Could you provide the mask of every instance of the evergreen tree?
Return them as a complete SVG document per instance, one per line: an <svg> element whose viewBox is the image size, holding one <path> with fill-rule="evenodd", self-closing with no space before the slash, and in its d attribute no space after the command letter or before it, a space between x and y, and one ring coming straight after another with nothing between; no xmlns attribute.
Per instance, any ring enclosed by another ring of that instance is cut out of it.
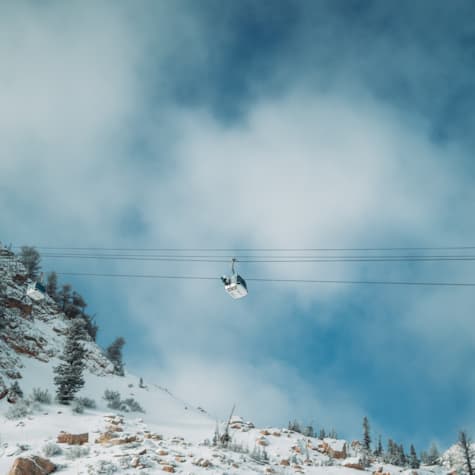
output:
<svg viewBox="0 0 475 475"><path fill-rule="evenodd" d="M421 451L420 455L421 463L424 465L428 465L429 463L429 457L427 451Z"/></svg>
<svg viewBox="0 0 475 475"><path fill-rule="evenodd" d="M114 366L114 373L120 376L124 376L124 373L122 357L122 349L125 344L125 341L123 337L118 337L106 350L106 354L108 358Z"/></svg>
<svg viewBox="0 0 475 475"><path fill-rule="evenodd" d="M71 299L71 285L67 284L64 284L61 289L58 293L58 303L61 308L62 311L65 312L67 307L70 305Z"/></svg>
<svg viewBox="0 0 475 475"><path fill-rule="evenodd" d="M308 425L304 428L303 433L303 435L307 437L314 437L315 435L315 433L312 425Z"/></svg>
<svg viewBox="0 0 475 475"><path fill-rule="evenodd" d="M38 252L34 247L26 246L22 246L21 251L20 260L25 267L27 272L28 277L34 280L36 280L39 274L40 268L41 268L40 263L40 256Z"/></svg>
<svg viewBox="0 0 475 475"><path fill-rule="evenodd" d="M385 463L388 463L396 465L398 464L398 459L399 457L397 443L396 445L392 439L388 439L387 446L387 450L383 459Z"/></svg>
<svg viewBox="0 0 475 475"><path fill-rule="evenodd" d="M430 448L429 451L427 463L429 465L433 465L437 464L440 456L439 451L436 444L432 443Z"/></svg>
<svg viewBox="0 0 475 475"><path fill-rule="evenodd" d="M54 381L57 388L56 392L58 401L62 404L68 404L73 400L74 396L84 385L83 372L85 364L85 356L86 352L79 339L84 332L84 325L82 320L78 319L71 322L68 332L62 356L63 363L54 368L55 376Z"/></svg>
<svg viewBox="0 0 475 475"><path fill-rule="evenodd" d="M96 342L97 334L97 333L99 329L98 325L95 322L95 318L85 313L82 316L84 320L85 324L85 327L87 332L94 342L95 340Z"/></svg>
<svg viewBox="0 0 475 475"><path fill-rule="evenodd" d="M410 448L409 463L410 467L413 469L418 469L420 466L420 462L417 456L416 449L415 451L414 445L411 444Z"/></svg>
<svg viewBox="0 0 475 475"><path fill-rule="evenodd" d="M365 416L363 419L363 440L362 442L363 448L368 454L370 451L371 440L370 433L370 428L368 418Z"/></svg>
<svg viewBox="0 0 475 475"><path fill-rule="evenodd" d="M378 441L376 449L374 451L374 455L378 457L382 457L383 456L383 452L382 439L380 434L378 437Z"/></svg>
<svg viewBox="0 0 475 475"><path fill-rule="evenodd" d="M398 461L397 465L401 466L403 467L407 465L407 457L404 450L403 444L400 444L398 447Z"/></svg>
<svg viewBox="0 0 475 475"><path fill-rule="evenodd" d="M75 291L73 291L72 296L72 304L80 310L80 313L84 313L84 311L87 306L87 305L84 299L80 294Z"/></svg>
<svg viewBox="0 0 475 475"><path fill-rule="evenodd" d="M57 301L58 296L57 295L57 274L54 272L48 273L46 287L46 292L53 300Z"/></svg>
<svg viewBox="0 0 475 475"><path fill-rule="evenodd" d="M319 435L319 439L323 439L322 440L326 438L326 433L324 428L322 428L321 430L320 428Z"/></svg>
<svg viewBox="0 0 475 475"><path fill-rule="evenodd" d="M463 456L464 461L463 462L463 467L466 472L470 475L474 475L474 471L472 459L475 458L475 453L471 446L471 440L467 435L465 431L460 431L459 434L458 444L461 449Z"/></svg>
<svg viewBox="0 0 475 475"><path fill-rule="evenodd" d="M20 387L18 382L16 380L10 387L8 392L15 400L19 398L23 398L24 394Z"/></svg>
<svg viewBox="0 0 475 475"><path fill-rule="evenodd" d="M329 438L333 439L337 439L338 437L338 435L335 429L333 428L332 428L328 435Z"/></svg>

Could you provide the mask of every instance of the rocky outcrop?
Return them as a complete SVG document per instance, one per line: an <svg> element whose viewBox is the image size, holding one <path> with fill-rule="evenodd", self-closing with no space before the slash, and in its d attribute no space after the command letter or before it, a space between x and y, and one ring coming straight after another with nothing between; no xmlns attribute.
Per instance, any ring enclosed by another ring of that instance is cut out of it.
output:
<svg viewBox="0 0 475 475"><path fill-rule="evenodd" d="M0 379L0 399L5 397L3 386L10 386L13 380L20 378L24 366L25 356L46 363L61 354L69 325L68 319L54 300L47 295L40 301L33 301L27 295L27 285L31 282L21 261L10 251L3 248L0 243L0 255L9 255L8 262L0 259L1 292L0 293L0 376L5 384ZM105 376L113 373L113 366L91 338L86 336L83 343L87 353L85 362L87 370L96 375Z"/></svg>
<svg viewBox="0 0 475 475"><path fill-rule="evenodd" d="M73 434L62 431L57 437L57 441L58 443L62 443L70 445L82 445L89 442L89 434L87 433L77 434Z"/></svg>
<svg viewBox="0 0 475 475"><path fill-rule="evenodd" d="M21 314L23 317L27 317L31 316L32 310L33 309L32 305L23 303L21 301L11 297L8 297L3 300L2 305L6 308L14 308L19 309Z"/></svg>
<svg viewBox="0 0 475 475"><path fill-rule="evenodd" d="M10 470L8 475L47 475L54 472L56 470L56 466L52 462L47 459L42 458L37 456L34 456L30 458L17 458L14 462L12 467Z"/></svg>
<svg viewBox="0 0 475 475"><path fill-rule="evenodd" d="M364 466L362 464L358 463L347 463L343 465L344 467L351 468L359 470L365 470Z"/></svg>

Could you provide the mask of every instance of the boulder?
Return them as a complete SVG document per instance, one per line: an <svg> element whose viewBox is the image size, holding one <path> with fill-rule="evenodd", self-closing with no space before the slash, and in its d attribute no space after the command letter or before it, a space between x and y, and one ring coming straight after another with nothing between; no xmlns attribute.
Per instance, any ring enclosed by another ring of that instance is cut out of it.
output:
<svg viewBox="0 0 475 475"><path fill-rule="evenodd" d="M344 464L344 467L351 468L359 470L365 470L362 464L358 463L348 463Z"/></svg>
<svg viewBox="0 0 475 475"><path fill-rule="evenodd" d="M175 473L175 469L174 467L169 465L166 465L162 467L162 470L169 473Z"/></svg>
<svg viewBox="0 0 475 475"><path fill-rule="evenodd" d="M47 475L54 472L56 470L56 466L52 462L47 459L42 458L37 456L34 456L30 458L17 458L14 462L12 467L10 470L8 475Z"/></svg>
<svg viewBox="0 0 475 475"><path fill-rule="evenodd" d="M57 443L63 443L71 445L82 445L89 442L89 434L87 433L77 434L73 434L62 431L61 431L59 435L57 437Z"/></svg>

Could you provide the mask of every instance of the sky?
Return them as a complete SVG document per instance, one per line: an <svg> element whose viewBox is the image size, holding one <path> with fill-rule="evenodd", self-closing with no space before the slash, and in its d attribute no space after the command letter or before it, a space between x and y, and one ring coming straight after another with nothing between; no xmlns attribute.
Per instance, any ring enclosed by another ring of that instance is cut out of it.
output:
<svg viewBox="0 0 475 475"><path fill-rule="evenodd" d="M474 204L475 48L475 5L469 1L231 1L52 1L0 3L0 241L6 244L61 247L144 248L365 248L475 246ZM454 442L461 427L475 435L475 374L471 369L475 354L474 294L471 288L294 284L249 282L249 297L235 302L222 289L218 276L230 271L227 263L68 260L43 257L43 271L217 276L216 281L157 280L64 276L85 298L100 327L99 343L106 346L118 335L126 337L125 358L127 369L224 419L235 402L238 413L260 425L285 425L293 418L350 438L361 438L363 416L369 417L374 440L380 434L423 451L435 440L443 448ZM281 279L371 280L475 282L475 272L471 261L400 263L240 263L242 276Z"/></svg>

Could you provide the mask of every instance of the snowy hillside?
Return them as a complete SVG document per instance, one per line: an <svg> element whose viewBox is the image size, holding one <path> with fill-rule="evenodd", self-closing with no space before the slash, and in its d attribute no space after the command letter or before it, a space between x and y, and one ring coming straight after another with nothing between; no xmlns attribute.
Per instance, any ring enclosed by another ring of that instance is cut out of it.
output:
<svg viewBox="0 0 475 475"><path fill-rule="evenodd" d="M55 391L53 370L60 363L69 321L53 299L47 297L36 303L25 294L29 283L23 265L8 250L0 250L6 259L0 259L1 282L0 331L0 474L42 474L54 469L66 475L81 474L140 473L227 474L274 473L279 474L352 475L364 470L384 474L406 473L401 467L381 464L375 457L364 468L361 445L343 440L312 438L284 428L256 428L253 423L234 415L229 422L227 441L222 443L226 422L217 422L202 409L193 407L160 386L127 373L123 376L114 375L114 367L91 338L87 337L83 343L86 349L85 385L76 397L83 398L84 404L60 405L53 402ZM448 473L451 464L449 458L444 468L437 466L416 470L421 475ZM53 463L48 470L32 471L36 455ZM23 398L11 388L16 384L22 389ZM25 470L19 466L24 463L33 464Z"/></svg>

